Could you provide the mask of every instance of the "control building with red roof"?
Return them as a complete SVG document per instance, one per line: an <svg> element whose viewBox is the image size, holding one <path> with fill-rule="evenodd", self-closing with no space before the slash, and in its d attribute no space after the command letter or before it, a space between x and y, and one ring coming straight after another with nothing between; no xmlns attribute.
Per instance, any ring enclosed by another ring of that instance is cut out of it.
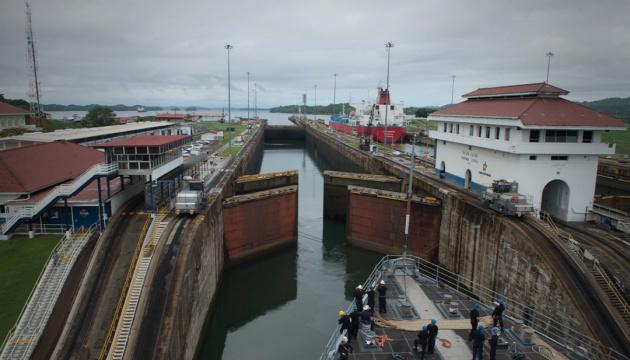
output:
<svg viewBox="0 0 630 360"><path fill-rule="evenodd" d="M26 110L7 103L0 100L0 130L12 128L36 128L31 125L27 125L27 120L31 114L29 110Z"/></svg>
<svg viewBox="0 0 630 360"><path fill-rule="evenodd" d="M606 131L626 129L624 123L620 120L559 97L570 92L546 83L528 84L485 88L481 88L463 95L466 101L446 107L430 114L429 119L438 122L438 129L430 132L430 137L436 140L435 158L436 172L440 177L477 192L481 192L491 185L493 180L506 179L518 182L519 193L530 196L536 211L545 211L565 221L584 221L592 205L595 188L598 155L615 154L615 145L602 143L601 134Z"/></svg>

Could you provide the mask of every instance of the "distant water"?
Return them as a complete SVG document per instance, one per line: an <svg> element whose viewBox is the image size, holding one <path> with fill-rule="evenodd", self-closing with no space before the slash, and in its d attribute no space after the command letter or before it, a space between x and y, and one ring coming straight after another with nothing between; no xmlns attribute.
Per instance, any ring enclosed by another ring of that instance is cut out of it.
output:
<svg viewBox="0 0 630 360"><path fill-rule="evenodd" d="M278 125L288 125L292 124L287 118L292 114L276 113L271 113L267 110L259 110L258 113L259 117L268 120L269 124ZM84 117L87 113L87 111L49 111L53 119L72 119L75 114L79 117ZM135 111L115 111L115 115L123 117L128 116L155 116L156 114L168 112L173 113L173 111L161 110L163 111L147 111L142 113ZM194 114L199 113L203 114L212 113L221 113L221 110L205 110L201 111L192 111L188 112L180 111L176 113L185 113ZM243 117L247 117L247 111L237 110L232 110L232 118ZM253 116L253 112L250 110L250 116Z"/></svg>

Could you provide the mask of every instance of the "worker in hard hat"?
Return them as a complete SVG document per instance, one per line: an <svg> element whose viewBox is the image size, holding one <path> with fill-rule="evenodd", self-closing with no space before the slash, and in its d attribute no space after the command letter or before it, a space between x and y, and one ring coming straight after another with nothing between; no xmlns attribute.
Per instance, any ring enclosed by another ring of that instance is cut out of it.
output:
<svg viewBox="0 0 630 360"><path fill-rule="evenodd" d="M364 304L363 311L361 311L360 316L361 321L364 326L370 326L370 330L373 330L372 313L369 306Z"/></svg>
<svg viewBox="0 0 630 360"><path fill-rule="evenodd" d="M340 360L348 360L349 358L349 354L353 352L353 347L349 344L347 336L343 336L337 350L339 357Z"/></svg>
<svg viewBox="0 0 630 360"><path fill-rule="evenodd" d="M351 321L350 317L346 314L344 310L339 310L338 315L339 313L339 317L338 322L341 326L340 330L340 334L343 334L343 331L346 330L348 335L350 334L351 328Z"/></svg>
<svg viewBox="0 0 630 360"><path fill-rule="evenodd" d="M352 338L356 338L358 333L360 318L360 313L356 305L357 304L353 304L351 313L350 314L351 322L351 326L350 337Z"/></svg>
<svg viewBox="0 0 630 360"><path fill-rule="evenodd" d="M414 340L414 349L417 353L419 344L421 347L421 357L419 358L423 359L425 354L427 350L428 341L429 337L429 333L426 325L424 325L420 330L417 335L417 339Z"/></svg>
<svg viewBox="0 0 630 360"><path fill-rule="evenodd" d="M480 304L476 303L470 313L469 312L471 327L471 331L469 337L469 341L472 336L473 332L477 329L479 322L480 312L479 312L481 307Z"/></svg>
<svg viewBox="0 0 630 360"><path fill-rule="evenodd" d="M362 309L363 307L363 293L364 295L363 287L360 283L355 289L354 292L355 302L357 306L358 309Z"/></svg>
<svg viewBox="0 0 630 360"><path fill-rule="evenodd" d="M438 334L438 329L437 320L432 318L431 323L427 325L428 335L428 354L433 354L434 352L436 339Z"/></svg>
<svg viewBox="0 0 630 360"><path fill-rule="evenodd" d="M485 340L485 336L483 330L485 325L479 324L476 329L472 334L471 338L473 342L473 360L480 359L478 360L483 360L483 345Z"/></svg>
<svg viewBox="0 0 630 360"><path fill-rule="evenodd" d="M379 284L377 287L379 302L379 313L384 314L388 313L387 312L386 301L386 297L387 287L384 280L380 280Z"/></svg>
<svg viewBox="0 0 630 360"><path fill-rule="evenodd" d="M504 329L502 316L505 309L504 299L500 298L498 301L498 305L496 305L492 314L493 322L493 327L497 327L497 325L499 325L502 333Z"/></svg>
<svg viewBox="0 0 630 360"><path fill-rule="evenodd" d="M498 342L498 336L499 330L496 326L491 329L491 338L489 339L490 349L490 360L496 360L496 354Z"/></svg>
<svg viewBox="0 0 630 360"><path fill-rule="evenodd" d="M373 314L374 313L375 299L375 294L374 287L371 285L368 286L368 291L366 292L367 296L367 304L370 308L370 310L372 313Z"/></svg>

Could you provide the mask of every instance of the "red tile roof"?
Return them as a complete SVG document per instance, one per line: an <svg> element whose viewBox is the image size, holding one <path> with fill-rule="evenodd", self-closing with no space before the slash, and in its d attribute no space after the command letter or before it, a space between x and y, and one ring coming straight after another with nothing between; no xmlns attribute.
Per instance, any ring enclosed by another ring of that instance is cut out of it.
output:
<svg viewBox="0 0 630 360"><path fill-rule="evenodd" d="M30 111L19 107L14 106L10 104L4 102L0 102L0 115L25 115L30 114Z"/></svg>
<svg viewBox="0 0 630 360"><path fill-rule="evenodd" d="M70 142L58 141L59 142L44 143L2 151L0 151L0 193L31 193L73 179L97 163L104 161L104 154L99 151Z"/></svg>
<svg viewBox="0 0 630 360"><path fill-rule="evenodd" d="M569 91L544 83L533 83L529 84L525 84L505 86L496 87L480 88L462 96L466 98L483 97L515 96L520 95L556 95L554 96L563 95L567 95Z"/></svg>
<svg viewBox="0 0 630 360"><path fill-rule="evenodd" d="M623 121L586 107L561 98L546 98L541 98L473 99L438 110L430 115L437 116L459 116L482 117L494 117L520 119L524 126L569 126L610 127L625 127Z"/></svg>
<svg viewBox="0 0 630 360"><path fill-rule="evenodd" d="M157 114L155 117L159 119L161 118L172 119L184 119L186 115L182 114L175 114L167 113L163 113L161 114Z"/></svg>
<svg viewBox="0 0 630 360"><path fill-rule="evenodd" d="M190 137L189 135L168 135L164 136L158 135L150 136L152 135L142 135L120 140L117 140L96 145L94 146L99 148L112 147L120 147L143 146L159 146L168 144L183 140Z"/></svg>
<svg viewBox="0 0 630 360"><path fill-rule="evenodd" d="M98 189L97 180L94 180L78 193L68 199L68 204L96 202L98 199ZM48 190L41 191L31 195L29 199L20 203L27 204L33 204L44 198L53 189L46 189ZM110 186L110 194L112 197L122 191L120 177L116 177L109 180ZM108 180L101 180L101 197L103 200L107 199L107 189L105 181ZM125 185L129 184L129 180L125 179Z"/></svg>

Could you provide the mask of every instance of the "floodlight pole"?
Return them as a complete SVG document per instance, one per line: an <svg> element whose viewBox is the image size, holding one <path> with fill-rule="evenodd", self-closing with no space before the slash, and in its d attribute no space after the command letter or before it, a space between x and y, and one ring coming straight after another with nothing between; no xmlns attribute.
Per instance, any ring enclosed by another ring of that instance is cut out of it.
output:
<svg viewBox="0 0 630 360"><path fill-rule="evenodd" d="M548 58L547 74L546 79L546 84L548 84L550 69L550 67L551 57L554 56L554 53L550 51L546 55Z"/></svg>

